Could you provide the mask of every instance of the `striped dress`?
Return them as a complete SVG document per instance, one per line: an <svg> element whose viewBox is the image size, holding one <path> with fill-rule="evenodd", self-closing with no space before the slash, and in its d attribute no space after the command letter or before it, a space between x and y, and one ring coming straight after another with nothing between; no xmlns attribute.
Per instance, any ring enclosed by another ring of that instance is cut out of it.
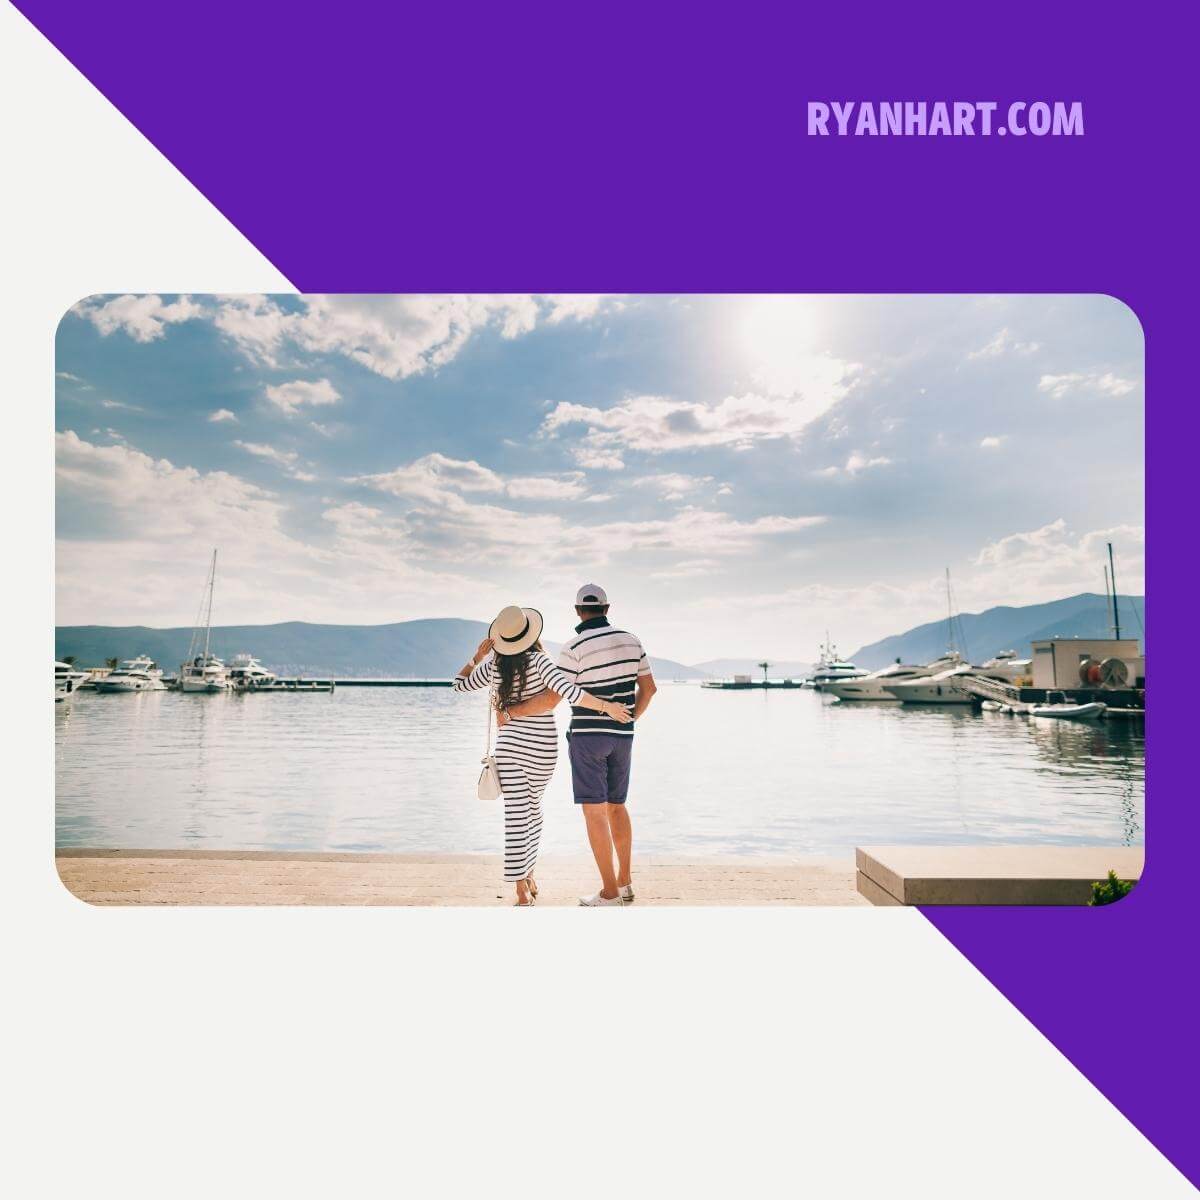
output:
<svg viewBox="0 0 1200 1200"><path fill-rule="evenodd" d="M514 881L529 877L536 863L542 824L541 798L554 771L557 759L557 728L552 711L540 715L514 718L499 729L496 741L495 755L504 803L505 837L504 880ZM575 705L584 694L542 650L530 651L524 688L514 701L525 700L548 689ZM471 692L494 687L499 678L493 656L474 667L469 676L455 678L453 685L455 692Z"/></svg>

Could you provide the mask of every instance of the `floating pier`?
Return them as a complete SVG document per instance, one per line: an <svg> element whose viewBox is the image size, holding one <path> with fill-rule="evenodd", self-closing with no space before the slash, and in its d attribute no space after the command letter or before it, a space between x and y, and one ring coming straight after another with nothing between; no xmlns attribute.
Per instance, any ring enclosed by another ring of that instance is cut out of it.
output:
<svg viewBox="0 0 1200 1200"><path fill-rule="evenodd" d="M856 890L874 905L1085 905L1091 900L1091 883L1104 881L1111 869L1123 880L1140 880L1144 862L1144 847L1029 845L1003 846L946 846L914 845L856 848Z"/></svg>
<svg viewBox="0 0 1200 1200"><path fill-rule="evenodd" d="M317 692L330 693L335 690L336 681L329 679L277 678L269 682L257 682L250 686L233 689L241 693L262 692Z"/></svg>
<svg viewBox="0 0 1200 1200"><path fill-rule="evenodd" d="M991 700L1022 713L1029 705L1050 703L1050 695L1072 704L1102 703L1106 705L1106 715L1130 718L1145 718L1145 689L1061 688L1049 689L1015 685L976 676L964 675L955 679L957 685L974 696L977 701Z"/></svg>
<svg viewBox="0 0 1200 1200"><path fill-rule="evenodd" d="M784 679L786 680L749 680L745 681L735 680L707 680L700 683L703 688L719 690L748 690L799 689L805 686L804 681L798 680Z"/></svg>
<svg viewBox="0 0 1200 1200"><path fill-rule="evenodd" d="M423 688L436 687L453 687L453 679L406 679L356 678L347 678L332 681L339 687L419 687Z"/></svg>

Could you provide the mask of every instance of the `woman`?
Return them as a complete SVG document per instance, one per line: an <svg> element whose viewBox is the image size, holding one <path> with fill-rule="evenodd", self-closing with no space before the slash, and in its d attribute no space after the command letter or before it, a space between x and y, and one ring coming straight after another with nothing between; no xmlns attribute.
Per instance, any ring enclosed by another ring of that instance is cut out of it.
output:
<svg viewBox="0 0 1200 1200"><path fill-rule="evenodd" d="M549 690L574 705L601 712L624 724L633 718L624 706L596 697L577 686L545 653L540 643L543 619L537 610L512 606L504 609L493 622L471 660L460 670L453 684L456 693L492 688L494 708L508 716L508 706ZM533 876L541 830L541 797L553 773L557 757L557 730L552 711L537 716L509 717L497 733L495 753L505 812L505 844L504 879L515 884L517 906L532 906L539 892Z"/></svg>

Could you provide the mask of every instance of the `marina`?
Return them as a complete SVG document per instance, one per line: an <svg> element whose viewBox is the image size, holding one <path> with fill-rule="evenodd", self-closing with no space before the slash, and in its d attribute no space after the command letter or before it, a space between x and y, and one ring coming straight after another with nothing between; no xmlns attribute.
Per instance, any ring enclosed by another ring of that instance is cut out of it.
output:
<svg viewBox="0 0 1200 1200"><path fill-rule="evenodd" d="M1144 837L1145 731L1141 720L1075 721L1012 718L968 705L849 704L808 688L717 694L694 683L664 684L636 734L632 803L637 806L638 854L700 857L851 856L856 846L903 844L1047 844L1140 845ZM500 810L475 799L483 704L455 696L446 688L340 687L321 698L273 691L268 699L232 691L206 696L159 690L116 698L86 691L55 707L57 844L63 848L124 848L440 854L495 852ZM560 762L545 796L544 852L551 855L579 852L581 831L571 796L562 708L558 715ZM697 734L712 726L714 707L719 710L720 740Z"/></svg>

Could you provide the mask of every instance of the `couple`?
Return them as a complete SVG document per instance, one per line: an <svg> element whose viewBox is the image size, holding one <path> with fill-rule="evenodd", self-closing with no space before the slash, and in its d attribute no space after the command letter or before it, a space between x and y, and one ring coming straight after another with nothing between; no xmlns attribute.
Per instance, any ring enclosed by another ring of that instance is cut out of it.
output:
<svg viewBox="0 0 1200 1200"><path fill-rule="evenodd" d="M610 625L608 596L600 586L586 583L575 596L576 635L564 646L556 666L540 645L543 617L535 609L506 607L489 627L489 634L453 681L456 693L491 688L499 731L495 753L505 812L505 880L515 883L517 906L532 906L539 893L534 875L542 822L541 798L557 762L557 730L552 711L563 698L572 708L568 740L575 803L583 808L588 838L602 879L599 892L579 900L583 906L619 906L634 901L631 879L632 830L626 807L635 719L644 712L656 690L648 659L637 637Z"/></svg>

